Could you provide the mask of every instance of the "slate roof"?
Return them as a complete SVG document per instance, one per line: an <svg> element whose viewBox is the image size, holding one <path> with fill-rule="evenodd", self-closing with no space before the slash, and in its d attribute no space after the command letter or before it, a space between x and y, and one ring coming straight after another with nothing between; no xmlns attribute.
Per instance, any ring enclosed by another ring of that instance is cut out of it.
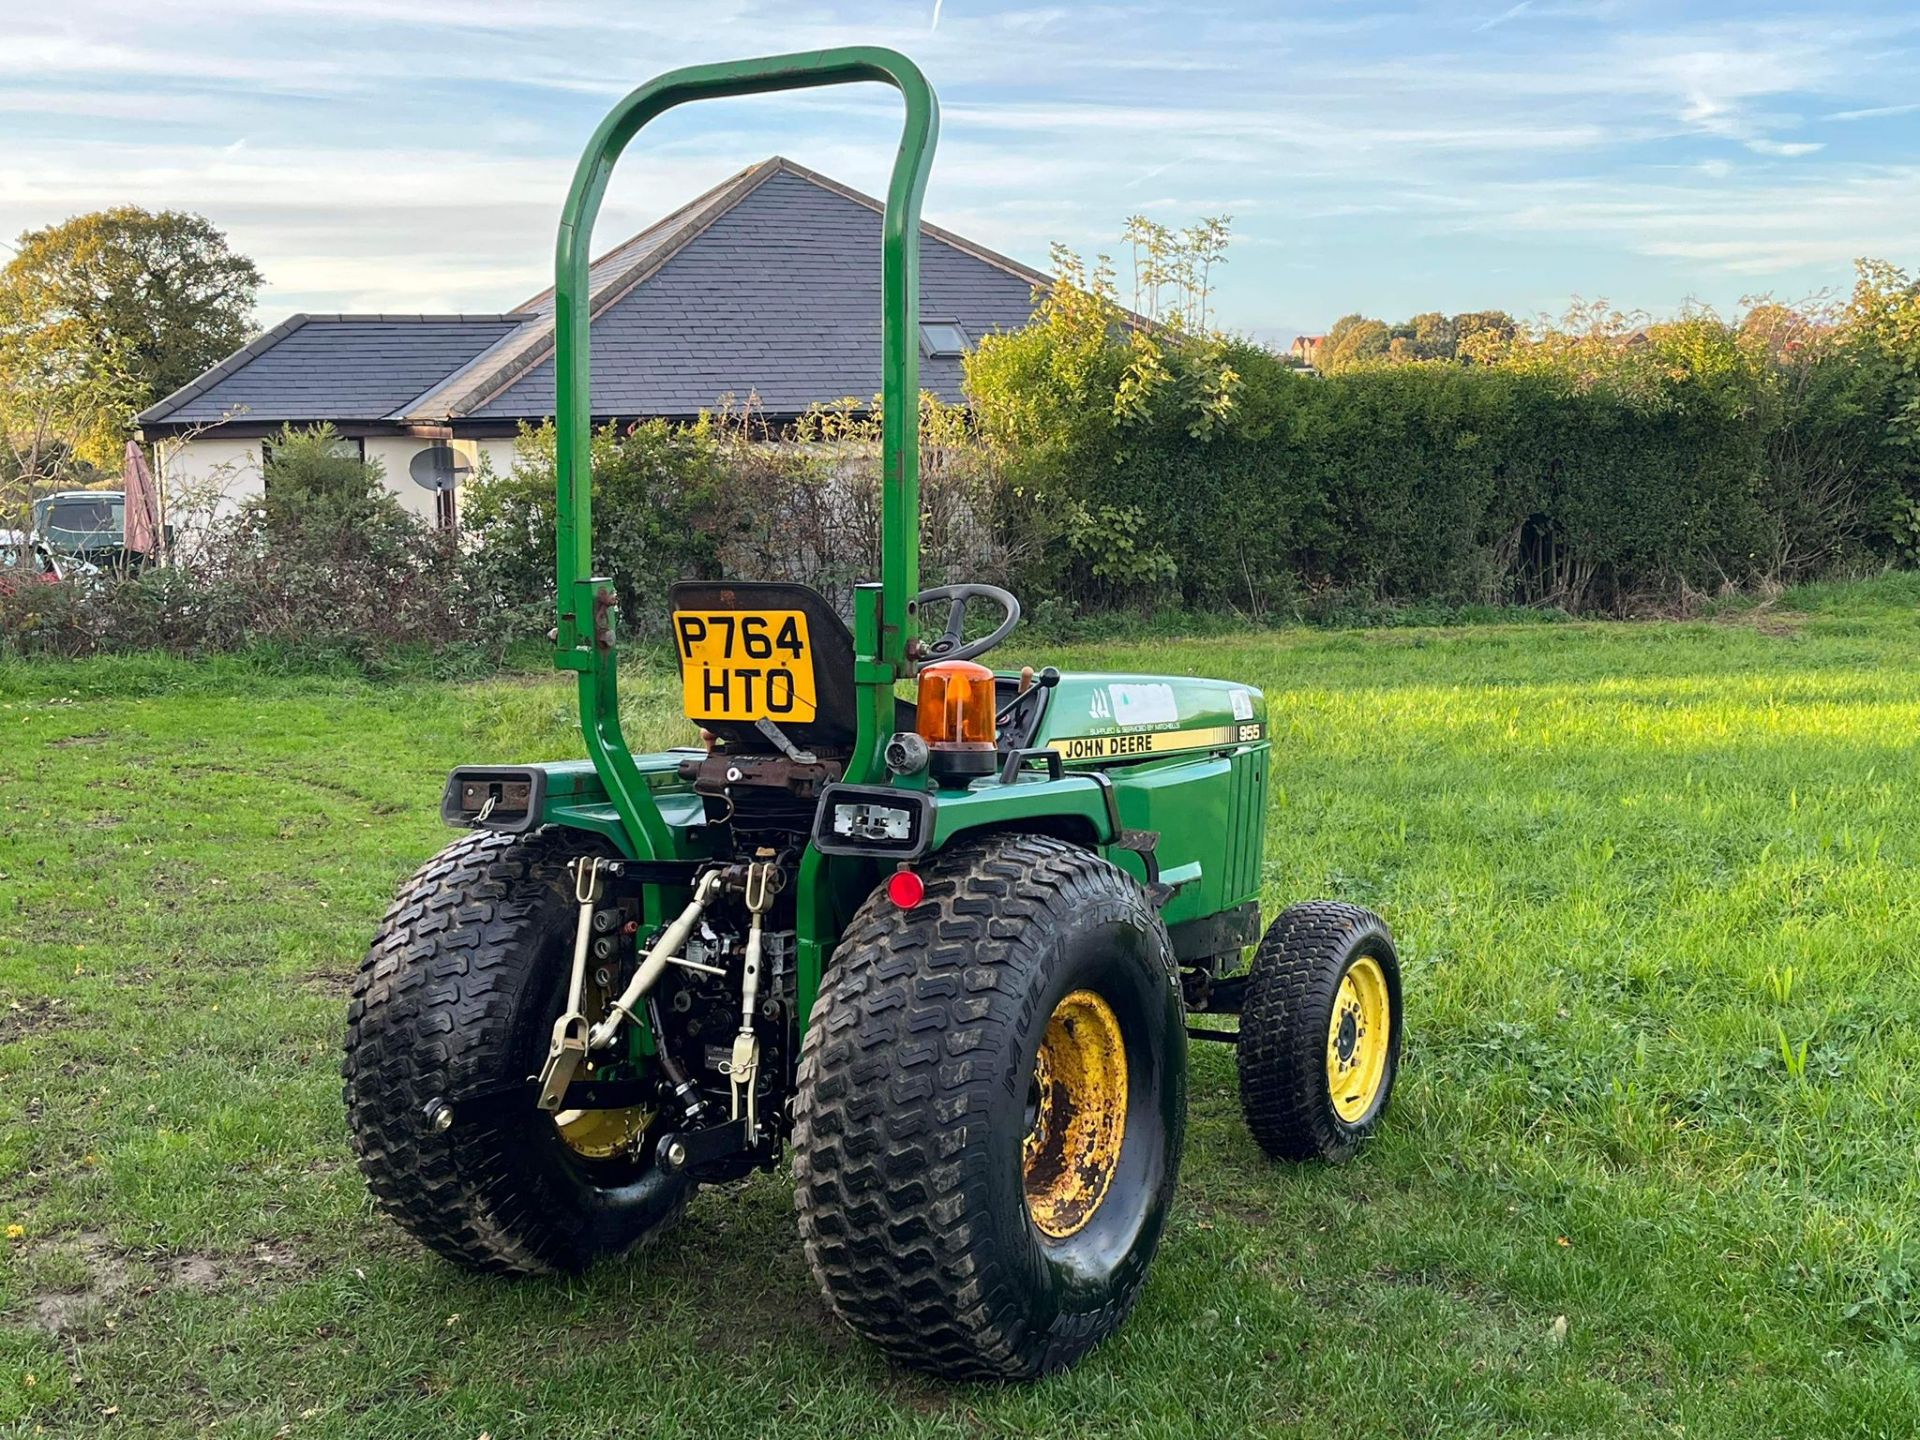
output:
<svg viewBox="0 0 1920 1440"><path fill-rule="evenodd" d="M876 395L881 384L880 202L779 156L734 175L599 258L591 267L594 411L597 417L691 416L729 397L755 397L767 417L798 414L814 404ZM425 425L540 420L554 410L553 303L549 289L507 314L463 317L297 316L140 416L141 423L172 425L219 419L244 403L246 420L353 420ZM972 338L1025 324L1044 275L929 224L920 236L922 321L957 320ZM922 386L951 402L962 399L958 357L922 357Z"/></svg>
<svg viewBox="0 0 1920 1440"><path fill-rule="evenodd" d="M242 418L249 422L376 420L391 415L531 321L524 315L302 315L294 316L137 417L143 423L195 424Z"/></svg>
<svg viewBox="0 0 1920 1440"><path fill-rule="evenodd" d="M598 312L593 328L594 410L603 414L692 415L730 393L743 400L752 392L767 415L792 414L844 396L867 401L881 386L881 211L876 203L783 161L774 161L716 215L694 218L701 231L657 263L658 243L644 250L649 271ZM974 340L990 329L1016 329L1031 317L1033 289L1044 277L928 229L921 236L921 316L958 319ZM480 419L551 414L555 371L550 355L469 413ZM925 357L921 385L953 403L961 399L960 359Z"/></svg>

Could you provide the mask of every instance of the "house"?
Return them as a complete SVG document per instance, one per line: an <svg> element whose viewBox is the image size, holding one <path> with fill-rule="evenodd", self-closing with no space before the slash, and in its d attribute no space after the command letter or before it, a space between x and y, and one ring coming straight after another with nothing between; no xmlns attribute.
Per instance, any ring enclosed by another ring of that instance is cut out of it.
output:
<svg viewBox="0 0 1920 1440"><path fill-rule="evenodd" d="M1326 335L1298 335L1293 342L1290 351L1291 357L1301 365L1310 368L1317 367L1320 355Z"/></svg>
<svg viewBox="0 0 1920 1440"><path fill-rule="evenodd" d="M876 395L881 386L880 202L780 156L744 170L600 257L591 267L593 401L596 420L692 419L725 401L753 398L769 424L791 421L815 405ZM262 490L261 451L282 425L329 422L364 456L381 460L388 484L411 510L451 527L457 517L459 484L485 457L498 471L507 468L518 427L548 419L554 408L554 302L550 289L502 313L458 315L295 315L138 416L139 439L154 444L164 491L219 490L228 506ZM981 335L1026 324L1045 275L937 227L924 224L921 242L921 385L951 403L961 400L961 357Z"/></svg>

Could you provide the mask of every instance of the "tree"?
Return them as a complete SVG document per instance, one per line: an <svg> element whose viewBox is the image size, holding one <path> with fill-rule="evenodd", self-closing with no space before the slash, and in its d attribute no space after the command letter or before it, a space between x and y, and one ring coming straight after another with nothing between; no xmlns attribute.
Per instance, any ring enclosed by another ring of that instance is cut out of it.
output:
<svg viewBox="0 0 1920 1440"><path fill-rule="evenodd" d="M1213 269L1226 263L1225 254L1231 234L1231 216L1206 217L1179 232L1139 214L1128 218L1121 237L1130 246L1133 275L1133 307L1136 313L1165 325L1203 334L1211 328L1210 294Z"/></svg>
<svg viewBox="0 0 1920 1440"><path fill-rule="evenodd" d="M1356 316L1343 318L1329 333L1321 354L1320 369L1330 374L1355 365L1388 358L1392 336L1388 326L1380 320Z"/></svg>
<svg viewBox="0 0 1920 1440"><path fill-rule="evenodd" d="M1456 348L1477 336L1483 345L1503 343L1511 339L1517 328L1514 318L1505 311L1491 310L1476 312L1463 312L1452 317L1450 324Z"/></svg>
<svg viewBox="0 0 1920 1440"><path fill-rule="evenodd" d="M0 350L10 365L22 365L56 392L78 388L86 398L52 405L69 429L61 438L79 458L110 464L136 412L178 388L246 342L261 276L253 262L229 248L225 235L203 217L178 211L151 212L130 205L81 216L20 237L15 257L0 272Z"/></svg>
<svg viewBox="0 0 1920 1440"><path fill-rule="evenodd" d="M1357 313L1352 313L1341 317L1334 322L1323 338L1321 352L1323 358L1341 345L1346 337L1355 327L1367 322L1367 317Z"/></svg>
<svg viewBox="0 0 1920 1440"><path fill-rule="evenodd" d="M15 297L0 289L0 512L0 528L23 528L27 504L37 493L64 485L86 483L94 477L94 462L117 463L110 438L119 433L120 417L133 413L124 376L116 362L117 349L96 350L82 341L77 322L70 318L46 324L24 323L11 303Z"/></svg>
<svg viewBox="0 0 1920 1440"><path fill-rule="evenodd" d="M1457 335L1452 321L1439 312L1426 312L1412 317L1406 327L1413 357L1421 360L1454 359L1457 343Z"/></svg>
<svg viewBox="0 0 1920 1440"><path fill-rule="evenodd" d="M1889 262L1873 260L1856 261L1857 283L1842 315L1841 325L1857 352L1891 368L1899 398L1892 426L1895 442L1920 453L1920 282Z"/></svg>

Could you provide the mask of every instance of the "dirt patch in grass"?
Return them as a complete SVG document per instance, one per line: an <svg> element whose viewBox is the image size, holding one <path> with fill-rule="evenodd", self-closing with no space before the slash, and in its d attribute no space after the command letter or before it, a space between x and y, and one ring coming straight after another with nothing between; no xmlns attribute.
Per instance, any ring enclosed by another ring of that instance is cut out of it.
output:
<svg viewBox="0 0 1920 1440"><path fill-rule="evenodd" d="M103 729L85 734L56 738L46 742L48 747L58 749L93 746L105 743L112 738L111 731Z"/></svg>
<svg viewBox="0 0 1920 1440"><path fill-rule="evenodd" d="M1791 638L1801 634L1810 617L1802 612L1777 610L1772 601L1766 601L1750 608L1714 615L1714 623L1726 626L1748 628L1773 638Z"/></svg>
<svg viewBox="0 0 1920 1440"><path fill-rule="evenodd" d="M317 1262L286 1241L262 1241L234 1253L188 1252L153 1260L150 1273L142 1256L119 1247L102 1231L80 1231L52 1239L40 1248L39 1258L49 1269L66 1277L33 1295L27 1302L25 1319L30 1326L60 1337L82 1337L110 1314L124 1313L163 1289L209 1294L308 1271Z"/></svg>
<svg viewBox="0 0 1920 1440"><path fill-rule="evenodd" d="M288 1242L255 1242L246 1251L230 1254L191 1252L171 1257L164 1264L161 1272L168 1283L192 1291L210 1292L238 1285L253 1285L269 1277L295 1273L311 1268L313 1261Z"/></svg>
<svg viewBox="0 0 1920 1440"><path fill-rule="evenodd" d="M307 993L335 1000L345 1000L351 993L357 970L339 971L315 970L301 977L299 984L301 989Z"/></svg>
<svg viewBox="0 0 1920 1440"><path fill-rule="evenodd" d="M224 1276L221 1266L212 1258L202 1255L185 1255L170 1261L165 1272L170 1283L193 1291L211 1291L219 1288Z"/></svg>
<svg viewBox="0 0 1920 1440"><path fill-rule="evenodd" d="M31 1035L62 1027L70 1022L63 1001L56 997L28 997L8 1001L0 1013L0 1044L12 1043Z"/></svg>
<svg viewBox="0 0 1920 1440"><path fill-rule="evenodd" d="M1272 1209L1240 1196L1229 1194L1216 1195L1196 1195L1191 1202L1192 1207L1202 1218L1194 1223L1203 1230L1212 1230L1215 1222L1222 1219L1229 1220L1256 1230L1264 1230L1273 1224L1275 1216Z"/></svg>
<svg viewBox="0 0 1920 1440"><path fill-rule="evenodd" d="M82 1231L51 1241L44 1249L48 1265L76 1275L76 1282L37 1293L28 1302L28 1319L35 1327L56 1335L73 1335L86 1330L103 1307L126 1291L131 1281L128 1259L103 1232Z"/></svg>

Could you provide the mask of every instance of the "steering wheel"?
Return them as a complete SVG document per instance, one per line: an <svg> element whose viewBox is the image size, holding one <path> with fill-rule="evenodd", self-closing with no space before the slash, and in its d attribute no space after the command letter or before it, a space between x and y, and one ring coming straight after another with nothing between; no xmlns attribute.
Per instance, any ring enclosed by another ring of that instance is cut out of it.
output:
<svg viewBox="0 0 1920 1440"><path fill-rule="evenodd" d="M923 646L917 658L923 664L936 661L973 659L1002 643L1016 626L1021 616L1021 605L1012 593L997 586L975 583L966 583L925 590L915 598L916 609L929 604L945 602L951 604L947 624L942 636ZM1003 611L1005 618L990 634L970 642L962 639L968 603L975 599L990 600Z"/></svg>

